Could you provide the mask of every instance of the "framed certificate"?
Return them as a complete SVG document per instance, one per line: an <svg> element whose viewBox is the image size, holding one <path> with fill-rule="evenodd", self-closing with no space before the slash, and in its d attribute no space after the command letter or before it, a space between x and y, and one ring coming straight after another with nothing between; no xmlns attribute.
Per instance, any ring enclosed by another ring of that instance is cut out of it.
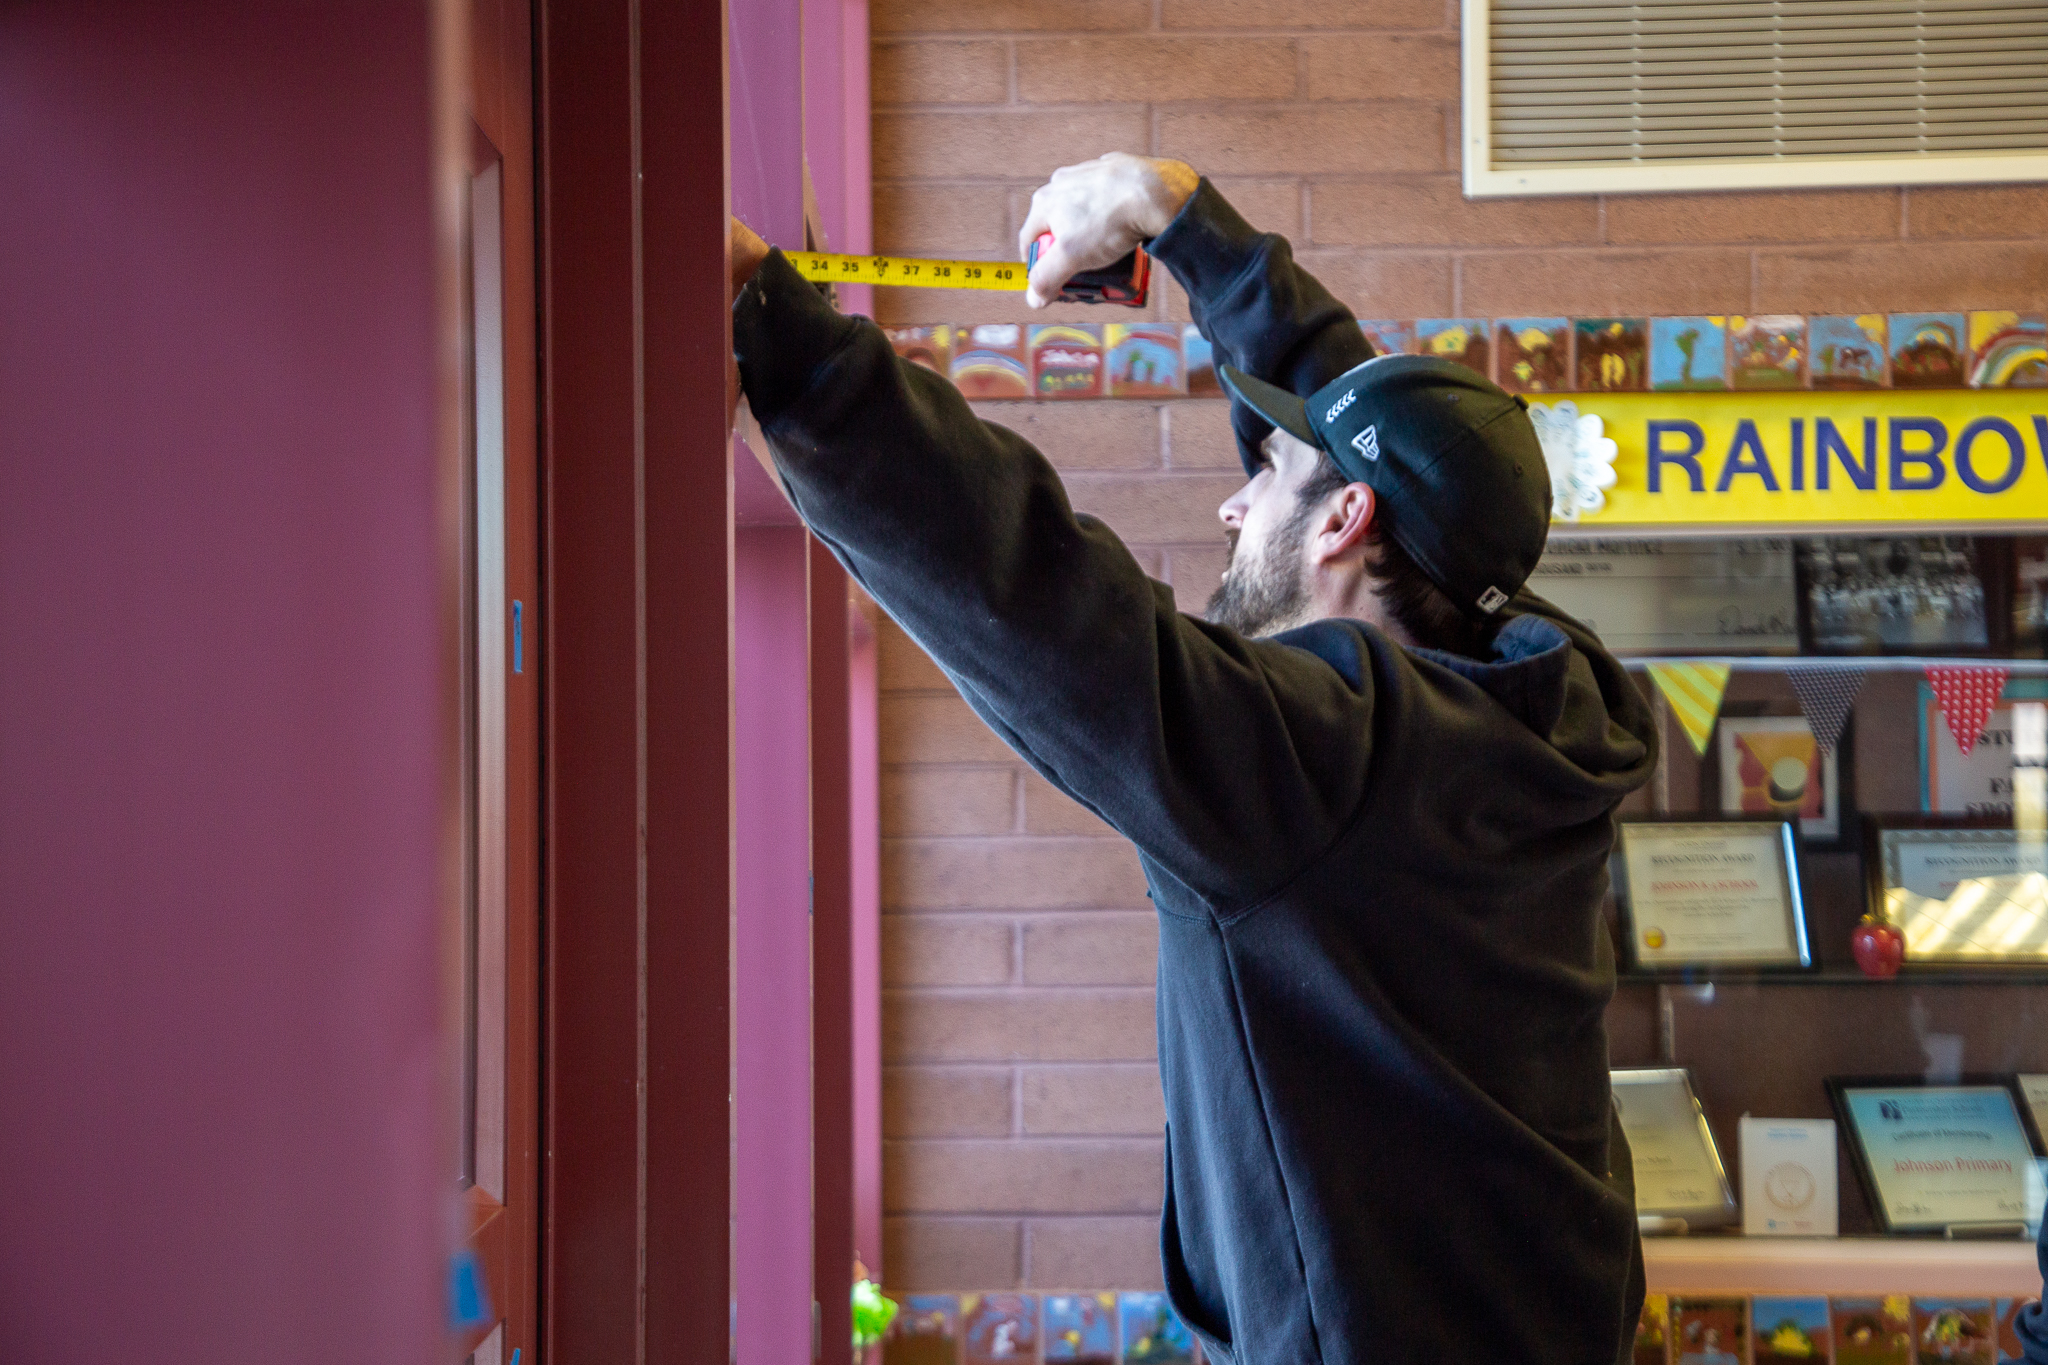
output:
<svg viewBox="0 0 2048 1365"><path fill-rule="evenodd" d="M1613 877L1630 970L1679 973L1703 967L1807 969L1813 966L1797 868L1797 831L1793 818L1755 820L1685 821L1653 820L1627 821L1618 825Z"/></svg>
<svg viewBox="0 0 2048 1365"><path fill-rule="evenodd" d="M2035 1159L2013 1086L2004 1077L1964 1076L1955 1084L1932 1085L1913 1077L1830 1077L1826 1083L1872 1206L1887 1233L2022 1234L2027 1214L2027 1176Z"/></svg>
<svg viewBox="0 0 2048 1365"><path fill-rule="evenodd" d="M1689 1072L1682 1068L1616 1069L1610 1073L1614 1099L1622 1129L1632 1152L1638 1214L1683 1219L1688 1228L1732 1224L1740 1219L1739 1207L1712 1134L1691 1085Z"/></svg>
<svg viewBox="0 0 2048 1365"><path fill-rule="evenodd" d="M1792 544L1786 539L1579 540L1553 537L1528 582L1529 589L1588 625L1616 655L1708 654L1713 655L1792 654L1800 648L1799 615Z"/></svg>
<svg viewBox="0 0 2048 1365"><path fill-rule="evenodd" d="M1905 936L1907 965L2048 965L2048 855L2048 848L2038 835L2030 839L1997 818L1923 816L1874 818L1866 823L1865 868L1869 909L1897 926Z"/></svg>

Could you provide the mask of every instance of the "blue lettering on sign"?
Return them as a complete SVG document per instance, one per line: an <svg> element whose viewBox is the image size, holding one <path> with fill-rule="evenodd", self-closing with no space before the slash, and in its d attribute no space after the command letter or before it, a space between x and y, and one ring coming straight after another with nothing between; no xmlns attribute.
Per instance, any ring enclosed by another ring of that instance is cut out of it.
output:
<svg viewBox="0 0 2048 1365"><path fill-rule="evenodd" d="M1790 423L1791 432L1790 487L1793 491L1802 491L1804 487L1805 458L1804 423L1803 419L1793 418Z"/></svg>
<svg viewBox="0 0 2048 1365"><path fill-rule="evenodd" d="M1647 486L1650 493L1661 493L1662 467L1667 463L1679 466L1688 473L1691 492L1704 492L1704 477L1697 458L1704 447L1705 437L1699 423L1683 420L1670 421L1651 421L1648 425L1648 457ZM1664 437L1667 432L1680 435L1688 442L1684 451L1669 451L1664 448Z"/></svg>
<svg viewBox="0 0 2048 1365"><path fill-rule="evenodd" d="M1779 485L1760 438L1754 419L1740 419L1715 490L1718 494L1729 491L1733 478L1739 474L1750 474L1761 477L1765 491L1778 492Z"/></svg>
<svg viewBox="0 0 2048 1365"><path fill-rule="evenodd" d="M1946 466L1940 457L1947 445L1948 435L1945 425L1936 419L1907 417L1890 419L1889 466L1888 487L1893 491L1929 491L1939 487L1946 478ZM1926 447L1916 450L1907 449L1908 434L1917 434L1926 438ZM1908 465L1918 465L1925 472L1911 476L1906 472Z"/></svg>
<svg viewBox="0 0 2048 1365"><path fill-rule="evenodd" d="M1876 418L1864 419L1864 457L1860 466L1855 460L1851 450L1830 418L1823 417L1816 419L1815 488L1826 491L1830 486L1830 455L1836 457L1853 485L1859 490L1872 491L1876 488L1878 440Z"/></svg>
<svg viewBox="0 0 2048 1365"><path fill-rule="evenodd" d="M2002 493L2017 481L2024 469L2025 450L2022 435L2012 424L1998 417L1983 417L1971 422L1959 435L1954 452L1955 467L1959 478L1973 491L1983 494ZM1985 479L1978 474L1971 457L1972 447L1978 436L1995 432L2007 445L2007 467L1997 480Z"/></svg>
<svg viewBox="0 0 2048 1365"><path fill-rule="evenodd" d="M2048 417L2034 415L2031 419L2037 439L2037 447L2042 454L2044 469L2048 469Z"/></svg>

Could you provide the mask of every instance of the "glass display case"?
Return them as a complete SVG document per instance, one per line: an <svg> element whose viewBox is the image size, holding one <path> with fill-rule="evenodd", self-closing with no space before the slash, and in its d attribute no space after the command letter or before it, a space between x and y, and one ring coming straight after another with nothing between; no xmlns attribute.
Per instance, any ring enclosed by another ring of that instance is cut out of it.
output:
<svg viewBox="0 0 2048 1365"><path fill-rule="evenodd" d="M2031 1237L2041 1215L2041 1128L2048 1123L2048 884L2041 777L2048 769L2047 538L1849 526L1842 534L1722 535L1700 526L1635 537L1560 525L1531 588L1593 625L1625 664L1658 718L1664 754L1651 782L1624 804L1610 919L1621 977L1609 1016L1613 1065L1636 1080L1677 1071L1687 1079L1741 1217L1667 1218L1642 1196L1653 1291L2033 1295L2039 1287ZM1654 1132L1637 1144L1639 1183L1656 1183L1642 1162L1684 1165ZM1788 1141L1811 1142L1814 1158L1782 1158ZM1989 1139L1976 1132L1993 1108L2002 1127Z"/></svg>

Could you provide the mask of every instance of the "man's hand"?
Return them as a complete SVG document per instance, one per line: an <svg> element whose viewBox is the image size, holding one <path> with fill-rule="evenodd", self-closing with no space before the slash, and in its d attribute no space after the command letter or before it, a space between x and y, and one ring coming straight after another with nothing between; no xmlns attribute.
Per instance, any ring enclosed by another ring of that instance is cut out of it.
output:
<svg viewBox="0 0 2048 1365"><path fill-rule="evenodd" d="M763 240L736 217L730 221L729 240L729 309L737 300L739 294L764 260L770 248ZM727 359L726 382L728 416L727 427L729 433L733 428L741 395L740 382L735 359L729 352Z"/></svg>
<svg viewBox="0 0 2048 1365"><path fill-rule="evenodd" d="M1026 301L1035 309L1053 301L1073 274L1113 264L1140 243L1163 232L1199 185L1199 176L1187 163L1112 153L1095 160L1055 171L1047 184L1036 190L1019 239L1019 259L1029 259L1030 245L1048 230L1055 238L1030 273Z"/></svg>
<svg viewBox="0 0 2048 1365"><path fill-rule="evenodd" d="M730 276L729 305L737 300L738 295L766 257L770 249L766 242L735 217L730 222L729 250Z"/></svg>

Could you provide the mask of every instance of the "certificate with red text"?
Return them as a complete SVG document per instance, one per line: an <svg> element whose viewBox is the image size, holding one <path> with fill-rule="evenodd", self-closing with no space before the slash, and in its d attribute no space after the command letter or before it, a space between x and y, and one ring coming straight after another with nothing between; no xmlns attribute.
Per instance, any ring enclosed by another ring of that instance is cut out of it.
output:
<svg viewBox="0 0 2048 1365"><path fill-rule="evenodd" d="M1620 825L1617 889L1627 932L1630 964L1637 969L1672 970L1698 966L1801 967L1810 961L1794 857L1795 835L1790 820L1769 821L1629 822Z"/></svg>

